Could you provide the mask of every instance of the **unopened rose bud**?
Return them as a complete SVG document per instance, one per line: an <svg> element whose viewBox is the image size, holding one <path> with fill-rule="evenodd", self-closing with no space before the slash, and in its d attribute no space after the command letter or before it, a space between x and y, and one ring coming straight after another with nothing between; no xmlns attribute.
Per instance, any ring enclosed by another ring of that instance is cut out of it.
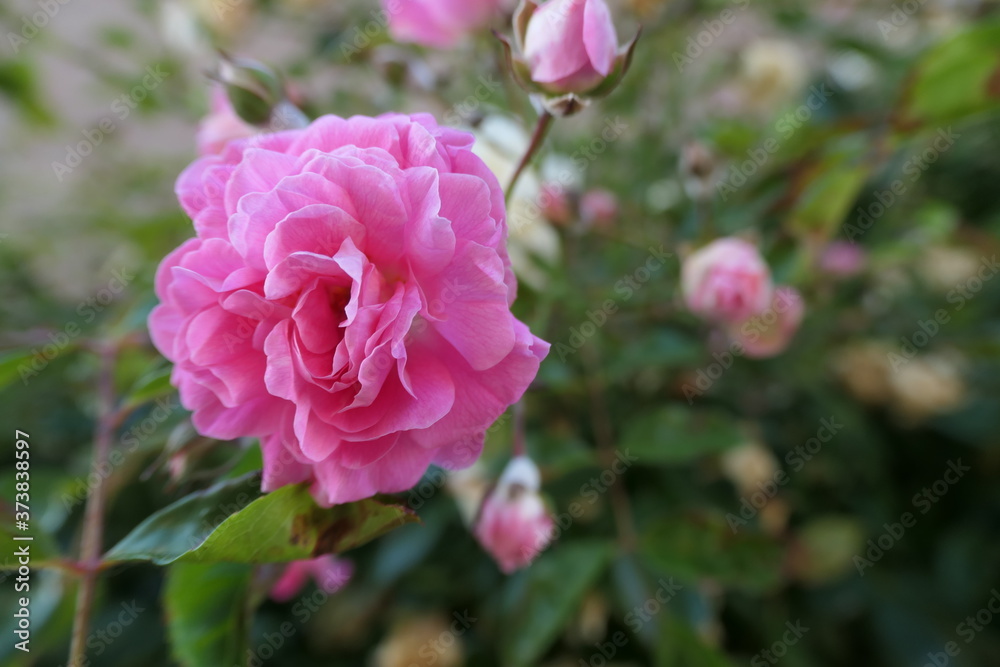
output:
<svg viewBox="0 0 1000 667"><path fill-rule="evenodd" d="M708 320L731 324L743 323L752 316L762 312L770 305L774 291L769 268L754 245L744 240L733 237L725 237L715 241L689 255L683 262L681 280L684 299L688 308L694 313Z"/></svg>
<svg viewBox="0 0 1000 667"><path fill-rule="evenodd" d="M270 593L270 597L277 602L285 602L295 597L303 588L311 577L317 586L327 594L331 594L344 587L353 575L354 567L351 561L338 558L331 555L325 555L314 559L293 561L286 565L282 574L272 587Z"/></svg>
<svg viewBox="0 0 1000 667"><path fill-rule="evenodd" d="M247 123L234 112L223 86L215 86L212 91L210 112L200 123L196 139L199 155L219 154L230 141L251 136L257 132L255 127Z"/></svg>
<svg viewBox="0 0 1000 667"><path fill-rule="evenodd" d="M605 189L594 189L585 193L580 199L580 212L582 221L587 225L607 226L618 218L619 206L618 200L615 194Z"/></svg>
<svg viewBox="0 0 1000 667"><path fill-rule="evenodd" d="M540 190L538 204L545 218L554 224L562 226L568 225L573 220L573 212L569 194L565 188L555 183L542 183Z"/></svg>
<svg viewBox="0 0 1000 667"><path fill-rule="evenodd" d="M751 316L747 321L730 325L728 329L731 340L741 344L745 355L749 358L769 358L777 355L784 351L793 339L801 323L804 313L804 302L798 291L788 286L780 286L774 290L774 298L770 307L764 311Z"/></svg>
<svg viewBox="0 0 1000 667"><path fill-rule="evenodd" d="M616 32L608 7L603 0L548 0L534 11L528 22L523 45L523 53L530 69L532 80L551 92L583 94L597 86L612 72L618 49Z"/></svg>
<svg viewBox="0 0 1000 667"><path fill-rule="evenodd" d="M224 88L232 108L236 115L248 124L273 131L303 127L308 124L308 120L303 113L287 99L283 81L277 73L260 63L247 59L223 56L216 77Z"/></svg>
<svg viewBox="0 0 1000 667"><path fill-rule="evenodd" d="M501 476L495 489L485 498L475 529L475 535L482 546L498 563L503 571L508 574L530 564L549 543L554 524L539 494L540 476L537 466L527 457L519 456L510 462Z"/></svg>
<svg viewBox="0 0 1000 667"><path fill-rule="evenodd" d="M606 0L549 0L539 5L533 0L522 0L514 17L516 54L506 38L500 37L505 45L509 63L519 84L528 91L540 95L548 112L558 116L565 116L579 111L593 98L606 96L619 84L629 66L638 35L627 45L619 50L614 24Z"/></svg>

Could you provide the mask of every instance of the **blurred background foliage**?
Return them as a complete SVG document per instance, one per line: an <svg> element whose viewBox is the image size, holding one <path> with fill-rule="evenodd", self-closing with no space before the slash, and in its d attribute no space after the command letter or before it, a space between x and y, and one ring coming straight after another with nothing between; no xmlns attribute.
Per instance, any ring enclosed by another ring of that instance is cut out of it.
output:
<svg viewBox="0 0 1000 667"><path fill-rule="evenodd" d="M92 630L112 632L128 604L139 610L114 638L89 638L93 665L566 665L922 665L956 641L955 665L1000 665L1000 621L961 626L987 605L1000 582L1000 285L988 270L1000 245L1000 12L995 1L890 2L831 0L769 3L635 0L613 3L621 37L644 27L633 68L616 94L554 128L540 182L555 178L569 188L570 216L523 241L534 268L514 308L554 348L527 399L529 451L542 466L545 492L561 526L557 540L529 570L505 577L472 539L459 509L470 488L490 482L510 455L510 419L497 423L479 468L447 482L436 471L415 491L399 498L422 518L347 554L357 570L347 588L327 598L311 586L288 605L261 599L272 569L236 565L116 565L102 576ZM196 437L166 380L169 369L144 338L145 317L154 302L150 283L159 260L192 232L172 193L173 180L194 155L195 124L207 108L206 72L218 47L267 62L287 73L300 106L312 115L421 111L474 127L501 113L531 126L529 103L502 72L497 43L486 34L449 53L393 44L378 25L375 1L205 0L84 3L70 0L16 52L8 37L0 62L0 246L2 423L31 435L34 558L56 566L77 554L97 398L94 340L124 340L113 379L125 410L115 438L123 457L110 473L106 547L113 546L150 514L226 475L233 480L259 462L252 442L215 443ZM697 245L721 234L744 234L760 243L778 280L804 293L808 312L793 345L773 360L734 359L718 336L679 306L679 259ZM0 665L64 665L76 580L63 566L33 574L31 655L12 651L11 614L3 612ZM581 193L605 188L619 200L612 220L589 220L575 207ZM158 64L168 75L121 119L114 104ZM69 174L54 168L105 117L114 125ZM822 261L831 241L863 251L861 269L840 274ZM25 0L0 6L3 33L20 33L39 5ZM3 447L3 532L10 531L13 444ZM956 481L933 485L958 461L971 468ZM593 143L610 121L624 128L612 142ZM13 610L12 578L6 575L0 607ZM654 270L640 270L660 246L669 256ZM611 472L616 455L632 457L625 473ZM895 526L908 511L916 520L901 536ZM549 226L529 205L527 226ZM926 334L942 309L949 319Z"/></svg>

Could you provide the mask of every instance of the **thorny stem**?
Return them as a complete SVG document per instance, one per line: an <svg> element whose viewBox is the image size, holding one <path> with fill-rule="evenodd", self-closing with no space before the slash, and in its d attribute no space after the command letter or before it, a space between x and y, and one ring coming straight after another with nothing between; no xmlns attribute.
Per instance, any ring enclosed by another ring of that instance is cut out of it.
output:
<svg viewBox="0 0 1000 667"><path fill-rule="evenodd" d="M99 474L94 489L88 498L85 511L79 564L82 571L74 616L70 653L67 667L81 667L85 662L85 647L96 590L97 577L100 571L105 503L105 477ZM117 416L115 409L115 396L113 370L118 351L118 343L108 343L99 351L100 363L98 382L99 408L94 436L93 465L96 469L103 469L106 465L111 449Z"/></svg>
<svg viewBox="0 0 1000 667"><path fill-rule="evenodd" d="M531 161L542 145L552 124L554 117L547 111L543 110L539 117L528 148L517 167L511 178L506 190L506 197L508 201L512 195L519 178L524 170L527 168Z"/></svg>

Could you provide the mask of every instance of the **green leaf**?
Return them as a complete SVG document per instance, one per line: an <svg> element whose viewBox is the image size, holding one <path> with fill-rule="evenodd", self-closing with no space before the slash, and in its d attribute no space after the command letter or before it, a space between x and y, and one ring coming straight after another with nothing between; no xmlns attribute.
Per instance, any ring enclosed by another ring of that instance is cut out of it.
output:
<svg viewBox="0 0 1000 667"><path fill-rule="evenodd" d="M8 386L20 379L20 369L22 365L31 360L34 355L28 350L17 350L0 355L0 389Z"/></svg>
<svg viewBox="0 0 1000 667"><path fill-rule="evenodd" d="M864 159L863 154L866 149L861 145L828 154L807 168L800 170L796 185L799 192L796 202L788 217L791 230L799 235L814 235L824 240L833 235L847 215L873 170L873 163Z"/></svg>
<svg viewBox="0 0 1000 667"><path fill-rule="evenodd" d="M217 484L203 491L196 492L149 516L106 554L105 560L110 562L117 561L144 560L163 565L170 563L203 544L214 531L232 515L245 508L261 496L259 471Z"/></svg>
<svg viewBox="0 0 1000 667"><path fill-rule="evenodd" d="M724 515L717 513L702 513L661 519L646 530L641 541L640 554L652 568L667 576L674 576L682 580L692 581L711 579L721 584L755 592L768 590L779 584L783 553L779 545L766 536L749 532L747 528L733 532Z"/></svg>
<svg viewBox="0 0 1000 667"><path fill-rule="evenodd" d="M371 499L325 508L318 507L312 497L306 484L284 487L259 499L225 521L197 548L182 557L187 562L221 562L270 563L306 559L329 553L340 553L360 546L402 525L419 521L414 513L402 506L385 504Z"/></svg>
<svg viewBox="0 0 1000 667"><path fill-rule="evenodd" d="M149 372L137 381L128 394L124 404L128 407L137 406L172 393L175 388L170 384L171 368L167 366Z"/></svg>
<svg viewBox="0 0 1000 667"><path fill-rule="evenodd" d="M245 666L246 648L251 611L247 599L253 568L245 565L224 563L206 564L177 563L169 568L163 597L173 657L185 667Z"/></svg>
<svg viewBox="0 0 1000 667"><path fill-rule="evenodd" d="M50 536L38 529L37 522L33 521L33 529L26 532L16 530L12 521L13 517L13 507L8 515L0 524L0 541L10 547L3 549L0 555L0 571L16 571L19 566L18 557L13 553L22 546L28 546L31 556L31 569L39 569L50 567L55 564L48 561L58 557L58 552ZM28 535L34 538L30 541L14 541L14 537L22 537Z"/></svg>
<svg viewBox="0 0 1000 667"><path fill-rule="evenodd" d="M678 405L670 405L656 412L640 416L627 427L621 439L621 446L637 458L640 465L685 463L702 456L723 451L740 443L745 440L737 422L727 413L719 410L693 409Z"/></svg>
<svg viewBox="0 0 1000 667"><path fill-rule="evenodd" d="M506 614L502 652L504 667L535 665L576 611L585 595L606 568L614 552L614 546L606 542L584 541L556 545L554 549L542 555L523 575L520 581L514 580L516 594L506 610Z"/></svg>
<svg viewBox="0 0 1000 667"><path fill-rule="evenodd" d="M149 517L109 552L106 559L110 561L144 560L163 565L177 561L259 563L285 562L350 550L403 524L418 521L414 514L403 507L367 500L326 508L319 507L312 498L306 485L287 486L264 496L259 493L259 473L253 473L191 495Z"/></svg>
<svg viewBox="0 0 1000 667"><path fill-rule="evenodd" d="M810 521L798 532L797 543L791 563L791 568L798 579L814 585L827 583L849 572L853 573L853 557L864 549L865 530L856 518L847 516L825 516Z"/></svg>
<svg viewBox="0 0 1000 667"><path fill-rule="evenodd" d="M699 667L730 667L733 663L717 648L709 645L697 635L693 628L685 621L674 614L665 613L661 622L662 630L656 656L656 667L686 667L695 665Z"/></svg>
<svg viewBox="0 0 1000 667"><path fill-rule="evenodd" d="M896 110L895 126L904 132L939 126L960 121L979 113L1000 110L1000 22L993 20L981 24L934 47L918 62L910 74L909 83Z"/></svg>

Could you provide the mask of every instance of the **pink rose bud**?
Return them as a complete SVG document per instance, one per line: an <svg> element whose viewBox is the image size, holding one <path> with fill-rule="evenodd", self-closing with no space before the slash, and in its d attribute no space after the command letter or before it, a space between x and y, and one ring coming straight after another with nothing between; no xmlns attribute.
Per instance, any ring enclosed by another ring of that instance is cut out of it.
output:
<svg viewBox="0 0 1000 667"><path fill-rule="evenodd" d="M524 39L523 52L530 69L532 80L548 90L557 93L584 93L594 88L610 75L614 67L618 49L615 27L605 0L549 0L537 8L529 19Z"/></svg>
<svg viewBox="0 0 1000 667"><path fill-rule="evenodd" d="M499 14L503 5L507 4L507 0L382 0L382 5L388 18L390 31L394 39L401 42L410 42L434 48L449 48L457 44L468 34L485 27Z"/></svg>
<svg viewBox="0 0 1000 667"><path fill-rule="evenodd" d="M212 91L211 100L211 111L200 123L196 139L199 155L210 155L219 154L230 141L247 137L253 135L257 129L245 122L235 113L224 89L220 86L215 86Z"/></svg>
<svg viewBox="0 0 1000 667"><path fill-rule="evenodd" d="M508 63L519 85L530 93L539 96L549 114L566 117L585 107L590 99L607 95L618 85L628 69L638 35L620 50L614 24L605 0L550 0L540 5L533 0L522 0L514 17L514 46L504 36L496 34L504 44Z"/></svg>
<svg viewBox="0 0 1000 667"><path fill-rule="evenodd" d="M580 202L580 211L583 222L588 225L606 226L614 222L618 216L618 198L611 192L604 189L595 189L589 191L582 196Z"/></svg>
<svg viewBox="0 0 1000 667"><path fill-rule="evenodd" d="M553 523L538 492L540 487L540 475L537 467L528 457L520 456L510 461L500 478L496 487L484 500L474 531L475 535L485 550L491 554L506 574L527 566L550 542Z"/></svg>
<svg viewBox="0 0 1000 667"><path fill-rule="evenodd" d="M351 561L337 558L331 555L325 555L314 559L294 561L287 564L281 577L275 582L270 592L270 597L277 602L285 602L295 597L302 589L310 578L314 580L317 586L327 594L332 594L345 586L353 575L354 567Z"/></svg>
<svg viewBox="0 0 1000 667"><path fill-rule="evenodd" d="M821 270L825 273L835 277L846 278L856 275L864 270L867 258L864 250L861 246L847 241L835 241L826 246L820 257L819 263Z"/></svg>
<svg viewBox="0 0 1000 667"><path fill-rule="evenodd" d="M773 286L768 266L754 245L735 237L726 237L717 240L691 254L683 263L681 280L683 295L688 308L693 312L704 318L725 323L739 323L764 310L770 305L773 294Z"/></svg>
<svg viewBox="0 0 1000 667"><path fill-rule="evenodd" d="M547 220L561 226L568 225L573 217L572 205L566 188L556 183L543 183L538 198L538 204Z"/></svg>
<svg viewBox="0 0 1000 667"><path fill-rule="evenodd" d="M741 344L747 358L767 358L775 356L784 351L794 337L801 323L805 311L803 298L797 290L789 286L780 286L775 289L772 303L766 310L751 317L744 322L730 325L728 329L729 336L733 341Z"/></svg>

